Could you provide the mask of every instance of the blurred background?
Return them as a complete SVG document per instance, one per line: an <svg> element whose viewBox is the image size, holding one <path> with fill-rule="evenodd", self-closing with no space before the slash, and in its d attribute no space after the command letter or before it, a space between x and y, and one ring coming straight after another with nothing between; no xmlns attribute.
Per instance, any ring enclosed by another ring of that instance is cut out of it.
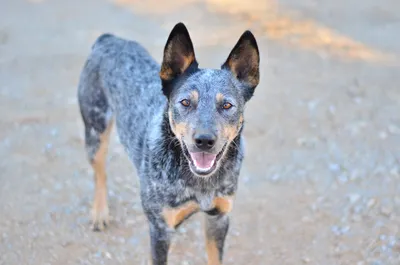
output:
<svg viewBox="0 0 400 265"><path fill-rule="evenodd" d="M142 211L138 193L138 179L114 132L108 162L110 209L113 219L110 227L103 234L90 231L89 213L94 191L92 173L83 148L83 127L77 106L76 89L79 75L92 44L101 33L108 32L141 42L159 62L169 32L178 21L183 21L189 29L201 67L220 67L243 31L250 28L256 36L261 52L261 82L246 111L246 156L227 240L224 264L252 264L381 265L400 264L400 14L400 2L396 0L362 0L344 1L316 0L176 0L170 1L148 0L0 0L0 264L146 264L149 253L148 225ZM193 217L178 230L171 249L170 264L194 265L206 264L201 214Z"/></svg>

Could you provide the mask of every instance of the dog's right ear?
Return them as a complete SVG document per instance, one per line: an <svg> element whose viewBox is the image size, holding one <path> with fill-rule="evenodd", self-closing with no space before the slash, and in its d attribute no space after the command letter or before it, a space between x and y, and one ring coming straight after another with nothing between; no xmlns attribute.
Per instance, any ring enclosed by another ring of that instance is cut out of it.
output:
<svg viewBox="0 0 400 265"><path fill-rule="evenodd" d="M193 45L188 31L183 23L178 23L172 30L166 43L164 50L163 61L161 66L160 75L163 85L163 92L168 98L171 92L171 82L176 78L184 73L188 68L192 68L197 69L198 65L196 61L195 56Z"/></svg>

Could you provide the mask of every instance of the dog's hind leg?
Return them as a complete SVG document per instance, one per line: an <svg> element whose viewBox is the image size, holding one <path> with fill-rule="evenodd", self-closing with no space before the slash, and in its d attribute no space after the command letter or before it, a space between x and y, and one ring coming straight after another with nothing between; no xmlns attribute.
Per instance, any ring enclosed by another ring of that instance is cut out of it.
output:
<svg viewBox="0 0 400 265"><path fill-rule="evenodd" d="M113 118L112 111L103 90L99 87L96 87L96 82L91 82L90 77L89 80L82 80L79 89L79 95L78 93L80 108L85 127L85 145L89 160L92 166L94 172L95 190L92 212L93 230L97 231L102 230L108 225L109 219L109 213L107 201L107 191L106 162L109 139L113 124Z"/></svg>
<svg viewBox="0 0 400 265"><path fill-rule="evenodd" d="M106 161L108 148L109 138L112 129L113 121L114 120L110 120L106 128L103 132L99 133L91 131L86 131L86 143L87 149L92 149L88 152L93 152L90 160L92 167L94 171L95 189L95 194L92 208L92 212L93 230L97 231L102 230L108 225L109 221L109 212L107 200L107 188ZM93 147L92 143L97 142ZM93 150L94 147L97 150Z"/></svg>

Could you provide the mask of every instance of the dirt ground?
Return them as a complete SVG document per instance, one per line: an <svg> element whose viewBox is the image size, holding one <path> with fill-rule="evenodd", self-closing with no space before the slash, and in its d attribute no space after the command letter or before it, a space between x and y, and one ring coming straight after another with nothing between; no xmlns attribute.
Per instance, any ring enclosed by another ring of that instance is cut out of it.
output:
<svg viewBox="0 0 400 265"><path fill-rule="evenodd" d="M160 61L163 48L172 25L183 20L191 32L200 65L204 67L219 67L242 32L249 28L256 34L261 52L261 82L246 111L246 157L226 245L225 264L248 264L383 265L400 264L400 2L396 0L363 0L345 1L311 0L298 1L292 0L185 0L161 1L117 0L69 0L0 0L0 195L0 264L9 265L32 264L147 264L149 250L148 227L139 201L137 177L114 132L108 162L110 208L113 219L110 228L102 233L91 232L89 215L94 186L92 175L83 147L83 128L77 107L76 88L80 70L95 38L103 32L110 32L141 42ZM193 217L179 229L173 242L169 264L206 264L201 214Z"/></svg>

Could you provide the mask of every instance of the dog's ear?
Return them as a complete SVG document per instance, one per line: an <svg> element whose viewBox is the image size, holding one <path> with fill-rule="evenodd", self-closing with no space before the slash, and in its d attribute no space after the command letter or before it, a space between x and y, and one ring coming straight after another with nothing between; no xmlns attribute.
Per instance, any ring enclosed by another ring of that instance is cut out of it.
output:
<svg viewBox="0 0 400 265"><path fill-rule="evenodd" d="M244 94L246 102L253 96L254 90L259 83L260 74L259 73L259 65L260 59L258 47L256 40L253 34L249 31L245 31L240 38L232 50L228 57L226 61L221 68L231 71L234 76L238 80L243 84L245 88Z"/></svg>
<svg viewBox="0 0 400 265"><path fill-rule="evenodd" d="M161 66L160 75L161 79L163 83L163 90L164 94L168 97L170 93L170 83L177 77L183 74L189 68L197 68L198 65L196 61L195 56L193 45L188 31L183 23L178 23L172 30L166 43L164 50L163 61Z"/></svg>

